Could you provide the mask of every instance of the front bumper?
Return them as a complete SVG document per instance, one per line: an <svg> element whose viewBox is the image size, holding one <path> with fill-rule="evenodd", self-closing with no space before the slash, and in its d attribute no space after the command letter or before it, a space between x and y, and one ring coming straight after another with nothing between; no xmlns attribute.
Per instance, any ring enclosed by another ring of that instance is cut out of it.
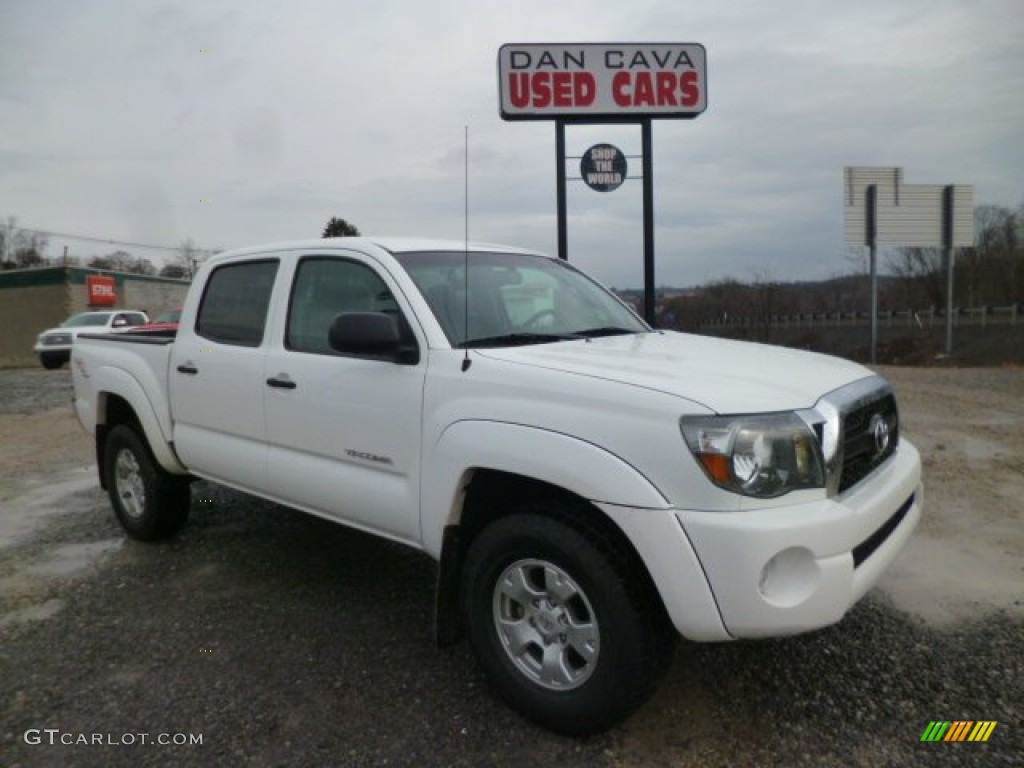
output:
<svg viewBox="0 0 1024 768"><path fill-rule="evenodd" d="M73 342L66 342L46 343L46 339L41 342L37 341L34 345L32 350L38 354L45 353L50 353L70 355Z"/></svg>
<svg viewBox="0 0 1024 768"><path fill-rule="evenodd" d="M924 494L920 482L920 457L913 445L904 439L892 459L852 490L836 498L787 507L731 513L677 511L676 516L701 561L727 632L734 637L757 637L793 634L836 623L876 582L907 541L920 518Z"/></svg>
<svg viewBox="0 0 1024 768"><path fill-rule="evenodd" d="M737 512L712 512L685 510L642 510L598 504L623 530L644 560L676 629L688 639L706 641L790 635L823 627L837 622L875 583L906 542L920 518L923 499L919 454L910 442L902 439L895 455L852 490L831 499Z"/></svg>

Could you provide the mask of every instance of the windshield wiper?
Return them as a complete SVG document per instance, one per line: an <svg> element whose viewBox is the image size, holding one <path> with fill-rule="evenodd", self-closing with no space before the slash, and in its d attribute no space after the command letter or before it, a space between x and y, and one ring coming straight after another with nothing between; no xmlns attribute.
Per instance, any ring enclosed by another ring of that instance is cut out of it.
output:
<svg viewBox="0 0 1024 768"><path fill-rule="evenodd" d="M457 345L457 348L473 348L515 346L556 342L581 338L578 334L549 334L520 332L488 337L484 337L468 340Z"/></svg>
<svg viewBox="0 0 1024 768"><path fill-rule="evenodd" d="M620 335L630 335L642 332L640 331L614 326L605 326L577 331L572 335L579 338L591 338Z"/></svg>

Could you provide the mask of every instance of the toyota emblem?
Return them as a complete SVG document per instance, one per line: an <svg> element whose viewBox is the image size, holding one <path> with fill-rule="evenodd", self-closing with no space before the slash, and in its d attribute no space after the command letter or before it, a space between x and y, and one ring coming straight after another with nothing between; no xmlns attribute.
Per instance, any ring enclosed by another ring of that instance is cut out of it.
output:
<svg viewBox="0 0 1024 768"><path fill-rule="evenodd" d="M869 425L869 430L873 436L876 449L876 455L880 455L884 453L889 446L890 438L890 427L888 422L882 414L875 414L872 418Z"/></svg>

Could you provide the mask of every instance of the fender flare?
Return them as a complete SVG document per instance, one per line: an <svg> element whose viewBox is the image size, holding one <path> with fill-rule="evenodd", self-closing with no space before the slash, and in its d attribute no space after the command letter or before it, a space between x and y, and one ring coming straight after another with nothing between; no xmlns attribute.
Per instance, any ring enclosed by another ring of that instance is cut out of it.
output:
<svg viewBox="0 0 1024 768"><path fill-rule="evenodd" d="M501 471L545 482L591 501L638 508L665 509L671 505L648 478L622 458L597 445L566 434L534 426L486 420L466 420L453 423L441 432L432 449L424 452L430 458L423 466L421 504L421 537L425 551L440 559L445 528L459 523L465 490L475 470L484 469Z"/></svg>
<svg viewBox="0 0 1024 768"><path fill-rule="evenodd" d="M97 399L96 410L97 424L106 424L107 416L106 397L112 395L120 397L128 403L135 415L143 431L145 439L155 459L169 473L180 475L188 474L187 468L182 465L173 452L169 439L151 402L138 380L124 370L109 366L104 366L92 374L95 379L94 389Z"/></svg>

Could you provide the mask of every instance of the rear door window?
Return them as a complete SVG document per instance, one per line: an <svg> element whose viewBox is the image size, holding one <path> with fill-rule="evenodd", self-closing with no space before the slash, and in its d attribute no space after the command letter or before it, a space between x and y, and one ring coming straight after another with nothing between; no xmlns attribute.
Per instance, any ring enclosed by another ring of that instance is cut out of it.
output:
<svg viewBox="0 0 1024 768"><path fill-rule="evenodd" d="M230 264L216 268L211 274L207 282L197 317L196 332L199 336L224 344L257 347L262 343L272 290L278 267L277 259Z"/></svg>

